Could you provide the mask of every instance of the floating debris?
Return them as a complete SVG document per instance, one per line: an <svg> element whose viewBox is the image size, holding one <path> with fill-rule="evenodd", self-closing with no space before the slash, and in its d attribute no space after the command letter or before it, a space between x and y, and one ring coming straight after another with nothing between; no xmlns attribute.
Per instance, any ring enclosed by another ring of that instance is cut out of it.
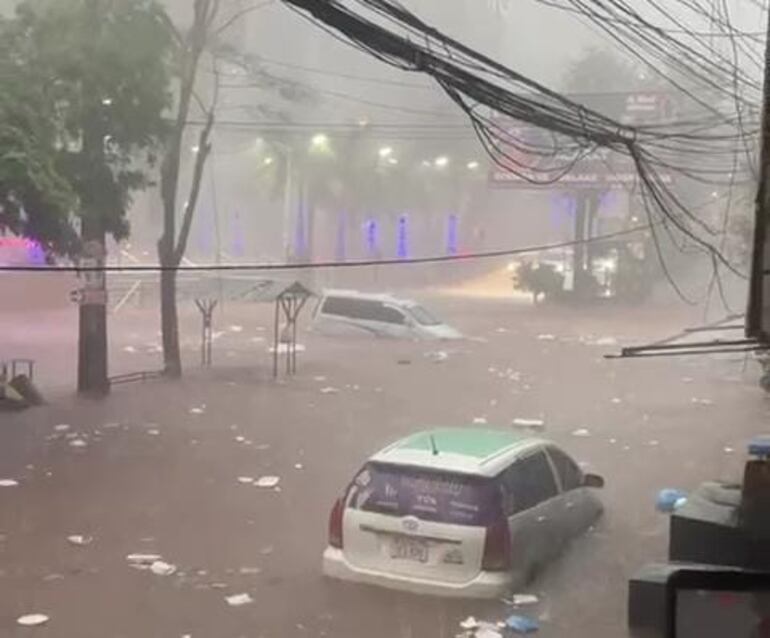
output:
<svg viewBox="0 0 770 638"><path fill-rule="evenodd" d="M0 479L0 487L15 487L19 485L18 481L14 479Z"/></svg>
<svg viewBox="0 0 770 638"><path fill-rule="evenodd" d="M554 341L556 340L556 336L552 334L540 334L537 336L537 340L542 341Z"/></svg>
<svg viewBox="0 0 770 638"><path fill-rule="evenodd" d="M123 348L123 352L132 354L137 352L136 348L134 346L128 345Z"/></svg>
<svg viewBox="0 0 770 638"><path fill-rule="evenodd" d="M20 616L17 620L17 624L24 626L38 626L47 623L49 620L49 616L42 614L36 613Z"/></svg>
<svg viewBox="0 0 770 638"><path fill-rule="evenodd" d="M263 476L258 479L254 484L258 487L263 488L272 488L277 486L280 482L280 478L276 476Z"/></svg>
<svg viewBox="0 0 770 638"><path fill-rule="evenodd" d="M153 574L161 576L166 576L173 575L177 571L177 567L162 560L156 560L148 567Z"/></svg>
<svg viewBox="0 0 770 638"><path fill-rule="evenodd" d="M475 617L470 616L459 623L461 628L468 630L473 630L478 628L479 624Z"/></svg>
<svg viewBox="0 0 770 638"><path fill-rule="evenodd" d="M238 570L241 575L256 575L262 572L261 568L257 567L242 567Z"/></svg>
<svg viewBox="0 0 770 638"><path fill-rule="evenodd" d="M189 413L199 415L204 413L205 409L202 407L192 407L194 408L190 408Z"/></svg>
<svg viewBox="0 0 770 638"><path fill-rule="evenodd" d="M126 559L130 566L137 569L149 569L153 563L162 560L162 556L158 554L134 553L126 556Z"/></svg>
<svg viewBox="0 0 770 638"><path fill-rule="evenodd" d="M505 623L505 627L512 632L520 634L528 634L537 632L539 629L539 623L534 619L529 618L525 616L513 615L506 619Z"/></svg>
<svg viewBox="0 0 770 638"><path fill-rule="evenodd" d="M611 403L616 404L620 404L622 403L622 399L618 397L615 397L611 399Z"/></svg>
<svg viewBox="0 0 770 638"><path fill-rule="evenodd" d="M425 354L426 358L430 359L433 363L443 363L449 359L449 353L446 351L440 350L442 351L429 352Z"/></svg>
<svg viewBox="0 0 770 638"><path fill-rule="evenodd" d="M243 327L239 325L231 325L230 327L229 325L229 330L234 333L240 333L243 331Z"/></svg>
<svg viewBox="0 0 770 638"><path fill-rule="evenodd" d="M473 420L473 424L479 425L483 425L488 423L486 417L475 417Z"/></svg>
<svg viewBox="0 0 770 638"><path fill-rule="evenodd" d="M76 439L72 439L69 443L70 446L76 448L84 448L87 446L87 442L85 440L78 438L74 438Z"/></svg>
<svg viewBox="0 0 770 638"><path fill-rule="evenodd" d="M88 545L93 542L94 538L92 536L80 535L71 535L67 536L67 540L70 544L78 546L84 546Z"/></svg>
<svg viewBox="0 0 770 638"><path fill-rule="evenodd" d="M241 594L237 594L225 597L227 604L234 607L242 606L248 604L250 604L254 602L253 598L247 593L243 593Z"/></svg>
<svg viewBox="0 0 770 638"><path fill-rule="evenodd" d="M572 436L583 438L591 436L591 434L589 430L585 428L582 428L575 430L572 432Z"/></svg>
<svg viewBox="0 0 770 638"><path fill-rule="evenodd" d="M330 387L324 387L319 391L323 394L335 394L340 392L341 391L337 388L329 386Z"/></svg>
<svg viewBox="0 0 770 638"><path fill-rule="evenodd" d="M250 484L254 483L254 478L252 477L245 476L241 476L239 477L238 477L237 481L242 484Z"/></svg>
<svg viewBox="0 0 770 638"><path fill-rule="evenodd" d="M54 431L59 432L65 432L70 429L71 426L68 424L59 424L54 426Z"/></svg>
<svg viewBox="0 0 770 638"><path fill-rule="evenodd" d="M515 606L525 606L537 604L540 602L538 596L531 594L515 594L512 598L512 604Z"/></svg>

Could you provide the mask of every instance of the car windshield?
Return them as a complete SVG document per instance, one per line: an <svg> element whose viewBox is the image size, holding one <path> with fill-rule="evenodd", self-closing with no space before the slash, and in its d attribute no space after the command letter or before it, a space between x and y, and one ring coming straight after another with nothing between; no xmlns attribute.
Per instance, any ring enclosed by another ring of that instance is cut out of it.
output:
<svg viewBox="0 0 770 638"><path fill-rule="evenodd" d="M537 623L539 638L629 638L628 583L646 566L675 560L770 562L770 546L735 547L712 522L728 520L742 541L765 537L751 506L770 502L770 463L750 465L749 441L770 429L770 211L770 56L767 37L770 0L0 0L0 638L513 638L512 615ZM388 456L392 448L425 432L439 432L435 450L426 436L401 456ZM524 458L526 438L543 452L511 468L509 458ZM692 512L708 521L690 526L683 519ZM410 526L437 532L410 539Z"/></svg>
<svg viewBox="0 0 770 638"><path fill-rule="evenodd" d="M408 308L410 313L416 320L420 324L426 326L433 326L440 325L443 323L422 306L418 305L413 305Z"/></svg>
<svg viewBox="0 0 770 638"><path fill-rule="evenodd" d="M457 525L484 526L493 522L500 513L500 487L494 480L478 477L405 467L370 463L356 477L351 486L347 502L350 507L364 511L401 517L413 516L423 520L447 523Z"/></svg>

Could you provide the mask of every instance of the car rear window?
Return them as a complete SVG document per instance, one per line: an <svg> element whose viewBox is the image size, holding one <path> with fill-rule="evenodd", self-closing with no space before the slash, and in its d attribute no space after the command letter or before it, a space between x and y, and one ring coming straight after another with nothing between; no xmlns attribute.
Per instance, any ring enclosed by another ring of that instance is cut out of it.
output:
<svg viewBox="0 0 770 638"><path fill-rule="evenodd" d="M493 522L500 512L500 489L493 479L411 468L378 464L368 464L356 477L351 486L348 503L349 507L363 511L400 516L414 516L422 520L472 526L485 526Z"/></svg>

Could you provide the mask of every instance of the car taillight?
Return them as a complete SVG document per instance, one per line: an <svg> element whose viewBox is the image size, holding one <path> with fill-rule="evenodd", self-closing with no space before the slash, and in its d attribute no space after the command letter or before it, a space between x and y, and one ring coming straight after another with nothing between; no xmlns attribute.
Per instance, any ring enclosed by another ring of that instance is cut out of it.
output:
<svg viewBox="0 0 770 638"><path fill-rule="evenodd" d="M344 504L342 499L337 499L331 511L329 521L329 536L328 541L330 546L341 550L343 546L343 524Z"/></svg>
<svg viewBox="0 0 770 638"><path fill-rule="evenodd" d="M502 517L487 527L482 564L482 569L486 571L505 571L511 568L511 538L507 520Z"/></svg>

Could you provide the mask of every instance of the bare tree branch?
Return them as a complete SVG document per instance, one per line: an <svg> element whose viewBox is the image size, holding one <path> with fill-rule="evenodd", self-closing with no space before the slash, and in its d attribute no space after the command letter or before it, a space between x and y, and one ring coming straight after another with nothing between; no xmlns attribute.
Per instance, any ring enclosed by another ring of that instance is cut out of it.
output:
<svg viewBox="0 0 770 638"><path fill-rule="evenodd" d="M219 35L230 27L242 17L254 11L256 11L271 5L275 3L275 0L266 0L255 5L252 5L238 11L214 31L214 35Z"/></svg>
<svg viewBox="0 0 770 638"><path fill-rule="evenodd" d="M210 106L207 110L206 122L199 135L198 144L198 151L196 156L189 197L185 207L180 232L174 251L174 264L180 263L185 252L200 192L205 165L212 148L210 138L215 121L215 113L219 98L220 86L220 77L217 67L216 57L212 56L212 69L215 76L215 84Z"/></svg>

